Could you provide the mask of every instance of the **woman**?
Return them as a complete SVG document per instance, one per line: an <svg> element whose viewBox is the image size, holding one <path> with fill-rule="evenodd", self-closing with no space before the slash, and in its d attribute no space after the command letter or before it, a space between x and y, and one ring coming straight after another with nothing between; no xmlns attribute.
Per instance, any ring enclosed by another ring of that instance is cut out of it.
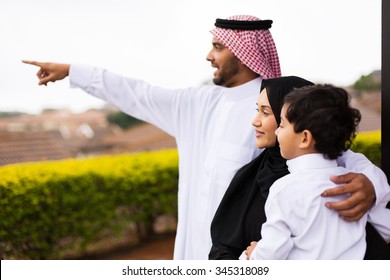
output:
<svg viewBox="0 0 390 280"><path fill-rule="evenodd" d="M211 235L213 244L208 259L238 259L242 253L252 241L257 241L261 239L261 228L266 219L264 211L264 207L271 185L278 179L288 174L286 162L281 155L275 132L280 122L280 114L284 98L292 89L312 85L313 83L298 77L290 77L264 80L258 100L258 113L252 122L256 130L256 147L265 149L257 158L240 169L233 178L217 210L211 225ZM389 259L389 248L373 227L369 225L367 232L368 248L365 259Z"/></svg>
<svg viewBox="0 0 390 280"><path fill-rule="evenodd" d="M262 88L258 100L258 113L252 122L256 130L256 147L265 149L258 157L251 162L240 169L232 180L218 208L213 220L211 227L211 233L213 245L209 255L209 259L238 259L241 254L250 243L261 239L261 226L265 222L264 205L267 198L270 186L279 178L285 176L288 172L285 159L281 156L275 133L280 121L280 112L285 95L293 89L313 84L309 81L296 77L282 77L284 78L264 80L262 84Z"/></svg>

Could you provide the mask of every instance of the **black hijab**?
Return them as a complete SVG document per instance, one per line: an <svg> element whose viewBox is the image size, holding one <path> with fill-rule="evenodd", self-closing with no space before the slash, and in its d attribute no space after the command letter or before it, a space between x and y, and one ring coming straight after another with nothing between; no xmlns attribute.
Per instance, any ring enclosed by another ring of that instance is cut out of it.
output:
<svg viewBox="0 0 390 280"><path fill-rule="evenodd" d="M211 225L211 234L213 245L209 255L209 259L238 259L243 250L249 245L251 241L257 241L261 239L261 227L266 219L264 211L264 207L271 185L278 179L288 174L288 170L286 165L286 161L281 155L278 141L275 146L270 148L266 148L259 156L243 167L238 171L232 180L216 212ZM305 86L312 85L312 83L299 77L291 76L285 77L263 80L261 90L266 89L270 105L278 125L280 122L280 114L285 95L295 88L299 88Z"/></svg>

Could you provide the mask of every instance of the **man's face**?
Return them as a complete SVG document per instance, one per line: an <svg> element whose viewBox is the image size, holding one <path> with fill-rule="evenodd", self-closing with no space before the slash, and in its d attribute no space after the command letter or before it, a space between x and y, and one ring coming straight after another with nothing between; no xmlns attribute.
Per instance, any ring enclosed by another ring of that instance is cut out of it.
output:
<svg viewBox="0 0 390 280"><path fill-rule="evenodd" d="M211 51L207 55L206 59L211 62L212 67L216 68L216 71L214 73L214 78L213 80L214 84L227 87L233 87L239 85L239 75L240 71L241 63L225 46L214 37L212 40L212 47Z"/></svg>

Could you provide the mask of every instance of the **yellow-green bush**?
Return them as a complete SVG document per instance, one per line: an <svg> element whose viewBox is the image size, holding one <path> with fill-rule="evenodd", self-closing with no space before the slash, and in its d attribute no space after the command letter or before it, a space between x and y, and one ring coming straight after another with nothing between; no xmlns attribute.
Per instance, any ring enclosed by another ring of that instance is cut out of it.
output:
<svg viewBox="0 0 390 280"><path fill-rule="evenodd" d="M12 165L0 167L0 258L14 257L19 258L42 259L55 258L68 248L77 248L81 250L104 234L120 234L131 224L145 225L146 229L150 229L156 217L163 214L177 214L178 155L176 150L163 151L126 155L99 157L82 160L69 160ZM359 133L351 150L365 154L375 164L380 166L381 154L381 140L380 132Z"/></svg>
<svg viewBox="0 0 390 280"><path fill-rule="evenodd" d="M379 131L376 131L372 132L363 132L358 134L351 149L356 152L362 153L363 154L376 165L379 167L381 166L381 132Z"/></svg>
<svg viewBox="0 0 390 280"><path fill-rule="evenodd" d="M176 150L152 152L128 155L100 157L82 160L70 160L22 164L0 167L0 258L12 257L36 259L56 258L64 249L77 247L82 249L103 234L119 234L132 223L142 223L149 229L156 216L164 214L176 214L177 202L178 159Z"/></svg>

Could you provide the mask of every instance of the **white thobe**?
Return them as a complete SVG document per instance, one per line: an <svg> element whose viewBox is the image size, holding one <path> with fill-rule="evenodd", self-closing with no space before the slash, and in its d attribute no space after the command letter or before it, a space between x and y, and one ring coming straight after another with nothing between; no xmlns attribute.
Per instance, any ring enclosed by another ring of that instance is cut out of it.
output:
<svg viewBox="0 0 390 280"><path fill-rule="evenodd" d="M172 90L154 86L142 81L118 75L100 68L72 64L69 75L71 87L77 87L96 97L104 100L130 115L155 125L176 138L179 156L178 221L174 253L174 259L207 259L211 244L210 225L216 210L232 178L238 169L260 154L261 150L256 148L254 132L251 122L256 113L256 104L262 80L258 78L238 87L228 88L217 86L204 86ZM367 162L366 166L369 174L365 173L375 185L377 197L383 193L385 179L378 177L378 171ZM358 154L352 154L343 160L353 165Z"/></svg>
<svg viewBox="0 0 390 280"><path fill-rule="evenodd" d="M210 225L215 212L233 176L239 168L250 161L259 154L260 150L256 149L254 131L251 122L256 113L256 102L259 94L261 83L260 78L234 88L228 88L216 86L205 86L176 90L169 90L153 86L141 81L120 76L101 69L78 65L72 65L70 71L70 81L72 87L78 87L93 95L114 105L124 112L135 117L155 125L176 138L179 156L178 222L174 253L174 259L207 259L211 244Z"/></svg>
<svg viewBox="0 0 390 280"><path fill-rule="evenodd" d="M265 207L267 220L262 227L262 238L258 243L251 255L250 259L363 259L366 250L365 229L367 218L369 222L375 221L374 225L382 235L387 235L390 230L390 210L383 207L387 202L381 201L357 222L348 222L341 219L338 213L325 207L325 202L345 199L347 197L329 198L321 197L321 193L327 189L334 187L329 176L346 174L349 170L338 166L336 160L325 160L322 154L309 154L287 161L290 174L278 180L272 186ZM389 198L385 195L384 199Z"/></svg>

